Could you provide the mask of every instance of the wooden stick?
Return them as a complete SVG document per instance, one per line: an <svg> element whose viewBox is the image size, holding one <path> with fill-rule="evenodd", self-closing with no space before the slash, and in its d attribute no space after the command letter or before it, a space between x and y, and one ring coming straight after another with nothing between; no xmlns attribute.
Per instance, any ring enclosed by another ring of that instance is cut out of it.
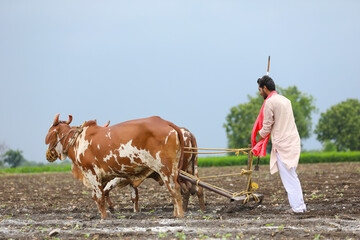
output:
<svg viewBox="0 0 360 240"><path fill-rule="evenodd" d="M267 75L269 75L270 59L270 55L268 58L268 64L267 71Z"/></svg>

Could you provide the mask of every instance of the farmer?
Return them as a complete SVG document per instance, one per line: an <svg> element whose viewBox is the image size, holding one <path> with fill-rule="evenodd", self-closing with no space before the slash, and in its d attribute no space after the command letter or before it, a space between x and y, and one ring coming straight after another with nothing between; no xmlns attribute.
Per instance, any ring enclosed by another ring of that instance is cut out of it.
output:
<svg viewBox="0 0 360 240"><path fill-rule="evenodd" d="M265 75L257 80L260 95L264 98L264 102L254 126L251 137L254 156L266 156L266 146L271 134L272 148L270 159L270 173L273 174L279 171L282 182L287 192L289 202L291 207L290 212L302 213L306 211L306 206L303 199L303 194L300 182L296 172L299 160L301 148L300 141L300 137L296 126L292 108L291 101L285 97L278 94L275 90L275 83L269 76ZM255 139L259 131L259 137L257 141Z"/></svg>

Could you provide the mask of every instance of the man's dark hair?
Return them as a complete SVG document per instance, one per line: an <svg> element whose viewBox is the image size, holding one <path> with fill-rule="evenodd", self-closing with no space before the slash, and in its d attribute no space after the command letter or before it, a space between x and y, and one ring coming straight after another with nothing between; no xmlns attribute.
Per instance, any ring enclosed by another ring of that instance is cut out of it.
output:
<svg viewBox="0 0 360 240"><path fill-rule="evenodd" d="M257 82L260 88L264 88L265 85L269 91L271 91L275 90L275 84L271 77L270 77L266 75L262 76L264 77L258 79Z"/></svg>

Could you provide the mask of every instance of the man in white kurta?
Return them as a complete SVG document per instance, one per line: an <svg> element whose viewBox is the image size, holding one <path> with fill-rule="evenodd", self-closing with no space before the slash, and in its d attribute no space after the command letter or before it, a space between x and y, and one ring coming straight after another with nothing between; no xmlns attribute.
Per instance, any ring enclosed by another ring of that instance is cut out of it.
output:
<svg viewBox="0 0 360 240"><path fill-rule="evenodd" d="M303 195L300 182L295 170L298 165L301 148L300 137L296 126L292 108L291 101L285 97L280 95L275 92L267 100L266 98L273 91L275 91L275 85L272 79L268 76L264 76L258 80L260 94L266 99L265 105L263 111L263 126L259 133L260 137L259 141L271 134L272 148L270 159L270 173L273 174L279 171L282 182L287 192L290 205L293 212L302 212L306 211L306 206L303 199Z"/></svg>

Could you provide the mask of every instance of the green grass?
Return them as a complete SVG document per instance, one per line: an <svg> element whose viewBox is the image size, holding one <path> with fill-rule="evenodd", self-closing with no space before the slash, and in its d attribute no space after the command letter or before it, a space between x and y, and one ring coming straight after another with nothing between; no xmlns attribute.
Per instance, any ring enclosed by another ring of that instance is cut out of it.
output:
<svg viewBox="0 0 360 240"><path fill-rule="evenodd" d="M48 164L50 165L35 167L26 167L10 168L0 169L0 173L16 174L21 173L34 173L53 172L67 172L71 171L71 165L59 166Z"/></svg>
<svg viewBox="0 0 360 240"><path fill-rule="evenodd" d="M300 159L300 164L313 163L324 163L347 162L360 162L360 150L355 152L324 152L306 153L302 153ZM62 164L50 163L44 166L30 167L6 168L0 170L0 174L9 174L32 173L55 172L71 172L71 164ZM223 166L232 166L247 165L247 155L242 155L238 156L205 157L199 158L198 163L198 167L209 167L214 166L218 167ZM269 159L270 155L269 154L265 157L260 159L260 164L262 165L269 164ZM254 157L254 164L256 164L257 157Z"/></svg>
<svg viewBox="0 0 360 240"><path fill-rule="evenodd" d="M247 165L248 158L247 155L242 155L240 156L232 156L212 157L202 157L198 159L198 166L201 167L221 166L232 166L243 165ZM264 158L259 160L263 161L262 162L266 161L266 158ZM269 161L268 159L267 162Z"/></svg>
<svg viewBox="0 0 360 240"><path fill-rule="evenodd" d="M305 153L301 153L300 160L300 164L311 163L321 163L344 162L360 162L360 151L354 152L325 152ZM247 155L242 155L238 156L210 157L198 158L198 167L224 166L232 166L247 165ZM266 157L260 158L259 164L264 165L269 164L270 158L269 153ZM256 164L257 157L254 157L254 164Z"/></svg>

